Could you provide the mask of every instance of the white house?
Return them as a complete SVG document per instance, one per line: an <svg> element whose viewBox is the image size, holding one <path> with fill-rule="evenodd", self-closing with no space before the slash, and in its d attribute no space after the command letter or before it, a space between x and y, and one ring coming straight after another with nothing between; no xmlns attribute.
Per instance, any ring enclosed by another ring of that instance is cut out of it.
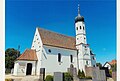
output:
<svg viewBox="0 0 120 81"><path fill-rule="evenodd" d="M80 69L82 72L82 69L85 73L85 66L90 67L96 67L96 61L95 56L90 49L89 44L87 44L86 31L84 19L84 17L80 15L79 6L78 9L78 15L75 19L75 27L76 37L73 37L64 35L54 32L37 27L35 32L32 44L31 49L26 49L24 53L19 57L18 56L17 60L14 65L14 75L39 75L40 73L40 68L45 68L46 75L47 74L53 74L53 72L58 72L58 71L62 72L66 72L68 70L66 69L70 67L71 63L72 64L78 69L76 70Z"/></svg>
<svg viewBox="0 0 120 81"><path fill-rule="evenodd" d="M108 62L107 62L102 66L104 67L108 67L108 69L111 69L111 64Z"/></svg>

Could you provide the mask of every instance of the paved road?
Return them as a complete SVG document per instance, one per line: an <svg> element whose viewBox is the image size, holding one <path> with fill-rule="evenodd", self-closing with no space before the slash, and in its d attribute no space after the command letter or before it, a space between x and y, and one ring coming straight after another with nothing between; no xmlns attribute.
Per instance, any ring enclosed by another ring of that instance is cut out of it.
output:
<svg viewBox="0 0 120 81"><path fill-rule="evenodd" d="M9 75L5 75L5 79L9 79L10 78L15 80L13 81L34 81L39 79L39 76L14 76L10 74Z"/></svg>

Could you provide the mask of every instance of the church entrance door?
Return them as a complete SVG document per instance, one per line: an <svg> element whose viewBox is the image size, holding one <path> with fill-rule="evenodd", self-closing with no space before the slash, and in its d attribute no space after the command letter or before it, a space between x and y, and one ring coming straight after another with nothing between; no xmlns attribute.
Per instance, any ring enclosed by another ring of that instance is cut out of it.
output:
<svg viewBox="0 0 120 81"><path fill-rule="evenodd" d="M31 75L32 69L32 63L27 63L26 75Z"/></svg>

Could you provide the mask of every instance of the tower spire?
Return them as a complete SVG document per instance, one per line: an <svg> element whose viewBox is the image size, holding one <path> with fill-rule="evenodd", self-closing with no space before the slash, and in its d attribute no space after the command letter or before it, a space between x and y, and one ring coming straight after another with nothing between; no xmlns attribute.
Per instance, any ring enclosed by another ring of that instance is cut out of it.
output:
<svg viewBox="0 0 120 81"><path fill-rule="evenodd" d="M80 16L80 5L78 3L78 16Z"/></svg>

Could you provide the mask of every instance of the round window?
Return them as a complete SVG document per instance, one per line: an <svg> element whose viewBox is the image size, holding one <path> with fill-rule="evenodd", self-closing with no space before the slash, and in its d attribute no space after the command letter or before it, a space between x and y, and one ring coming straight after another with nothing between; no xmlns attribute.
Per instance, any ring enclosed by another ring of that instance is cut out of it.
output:
<svg viewBox="0 0 120 81"><path fill-rule="evenodd" d="M47 51L51 53L51 50L50 49Z"/></svg>

